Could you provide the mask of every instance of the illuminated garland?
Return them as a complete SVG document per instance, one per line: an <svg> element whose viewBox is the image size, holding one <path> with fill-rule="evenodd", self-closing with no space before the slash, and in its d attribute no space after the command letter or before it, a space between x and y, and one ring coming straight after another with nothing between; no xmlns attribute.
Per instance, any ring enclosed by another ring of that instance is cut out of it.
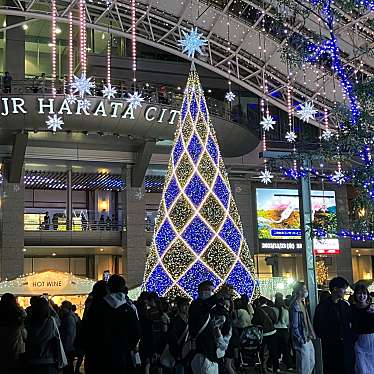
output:
<svg viewBox="0 0 374 374"><path fill-rule="evenodd" d="M51 49L52 48L51 56L52 62L52 83L51 81L52 87L52 94L54 97L56 93L56 89L55 86L57 73L56 62L56 47L57 39L56 41L57 27L57 15L56 0L52 0L52 28L51 32L52 38L51 44L52 43Z"/></svg>
<svg viewBox="0 0 374 374"><path fill-rule="evenodd" d="M251 298L257 290L252 257L244 236L239 214L232 195L229 182L214 130L211 124L205 99L198 75L193 67L190 73L184 95L179 123L176 133L156 222L150 253L147 260L144 278L144 288L148 291L154 291L161 296L174 297L178 295L190 298L196 298L198 285L205 280L210 280L216 288L226 283L233 286L237 295L246 294Z"/></svg>

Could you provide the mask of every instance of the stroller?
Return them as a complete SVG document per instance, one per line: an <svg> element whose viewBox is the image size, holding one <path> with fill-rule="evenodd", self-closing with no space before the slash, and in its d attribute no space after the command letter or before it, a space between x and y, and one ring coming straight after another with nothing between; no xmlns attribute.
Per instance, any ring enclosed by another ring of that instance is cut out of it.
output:
<svg viewBox="0 0 374 374"><path fill-rule="evenodd" d="M261 326L250 326L243 329L240 335L239 361L239 365L241 369L250 367L254 367L258 368L260 374L264 374L263 364L261 361L260 351L263 339L263 330Z"/></svg>

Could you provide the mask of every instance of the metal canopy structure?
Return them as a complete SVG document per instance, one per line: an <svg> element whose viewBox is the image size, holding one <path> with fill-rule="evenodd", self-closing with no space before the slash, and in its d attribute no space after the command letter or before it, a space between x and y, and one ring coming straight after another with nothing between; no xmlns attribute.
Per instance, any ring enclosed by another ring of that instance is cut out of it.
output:
<svg viewBox="0 0 374 374"><path fill-rule="evenodd" d="M208 41L204 56L197 58L196 63L228 79L228 71L231 65L231 81L260 96L262 95L263 74L265 70L270 92L269 103L287 111L287 100L286 96L288 69L281 57L282 51L288 41L285 29L294 34L296 41L298 37L307 37L308 33L313 32L328 37L328 30L318 17L318 13L305 1L299 2L309 14L306 19L292 14L292 10L284 6L279 10L281 2L270 0L187 0L183 1L153 0L137 0L137 38L139 42L175 55L182 58L187 58L181 51L178 43L183 31L188 31L193 26L197 26ZM344 13L335 1L336 10L340 14L334 30L338 36L343 62L358 79L374 75L374 60L368 52L374 45L374 36L373 13ZM293 94L295 102L301 102L312 99L317 107L321 109L325 106L332 107L334 101L340 102L344 100L337 80L327 68L312 67L306 69L305 74L299 70L293 74ZM131 5L129 0L86 0L87 28L130 38ZM0 7L0 14L25 17L25 22L31 22L38 19L47 20L51 19L51 2L44 0L13 0ZM74 23L78 26L77 0L57 0L58 10L57 22L68 22L68 12L74 10ZM282 26L277 17L278 11L289 12L289 18L294 17L292 25ZM10 27L20 26L17 24L1 28L2 32ZM321 85L325 86L326 94L322 94ZM265 43L266 52L258 46ZM230 24L229 40L227 23ZM317 119L313 124L321 126ZM323 82L322 77L326 72L326 77Z"/></svg>
<svg viewBox="0 0 374 374"><path fill-rule="evenodd" d="M80 190L85 191L102 190L119 191L123 190L126 186L125 180L121 175L105 173L72 173L72 190ZM63 190L67 189L67 172L61 172L28 170L25 171L24 180L25 187L29 189L52 189ZM161 192L165 177L161 175L146 175L144 181L144 187L147 192ZM3 181L3 177L0 173L0 185Z"/></svg>

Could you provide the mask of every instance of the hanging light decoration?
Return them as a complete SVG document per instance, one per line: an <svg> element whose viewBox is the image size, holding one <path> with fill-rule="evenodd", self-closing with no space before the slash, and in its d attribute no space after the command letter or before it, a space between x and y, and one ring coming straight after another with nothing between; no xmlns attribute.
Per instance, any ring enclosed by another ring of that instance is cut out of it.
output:
<svg viewBox="0 0 374 374"><path fill-rule="evenodd" d="M52 38L51 45L52 43L51 49L52 47L51 55L52 63L51 76L52 80L51 84L52 90L52 95L55 96L56 92L56 86L55 88L57 72L56 60L57 62L56 55L56 39L57 31L56 33L57 25L57 13L56 0L52 0L52 28L51 32Z"/></svg>
<svg viewBox="0 0 374 374"><path fill-rule="evenodd" d="M232 84L231 79L231 61L229 57L228 63L228 91L225 96L226 100L231 104L231 102L235 100L236 95L232 92L231 85ZM231 51L230 32L230 16L228 11L227 13L227 30L228 54L230 57Z"/></svg>
<svg viewBox="0 0 374 374"><path fill-rule="evenodd" d="M266 133L274 128L275 122L269 111L268 90L268 80L267 82L265 67L262 73L262 81L263 97L261 98L260 105L261 117L262 119L260 123L261 127L262 137L262 149L264 155L267 150L267 142ZM274 176L271 173L268 168L268 160L264 156L264 169L257 178L259 178L262 183L267 184L271 183ZM261 38L261 33L259 33L259 48L260 60L263 52L264 58L266 61L266 42L264 18L262 20L262 25L263 41Z"/></svg>
<svg viewBox="0 0 374 374"><path fill-rule="evenodd" d="M87 70L87 44L86 23L86 17L85 0L79 0L79 10L80 32L80 52L81 74L85 76L86 76Z"/></svg>
<svg viewBox="0 0 374 374"><path fill-rule="evenodd" d="M137 71L137 61L136 54L137 56L136 35L136 0L131 0L131 25L132 47L132 60L133 82L133 94L129 94L126 100L129 104L130 108L135 109L142 106L143 99L141 94L137 90L136 69Z"/></svg>
<svg viewBox="0 0 374 374"><path fill-rule="evenodd" d="M106 84L104 85L104 89L102 90L103 96L103 97L108 99L115 98L117 91L116 87L112 86L111 81L111 36L108 37L107 50L107 71ZM109 29L108 32L109 34Z"/></svg>

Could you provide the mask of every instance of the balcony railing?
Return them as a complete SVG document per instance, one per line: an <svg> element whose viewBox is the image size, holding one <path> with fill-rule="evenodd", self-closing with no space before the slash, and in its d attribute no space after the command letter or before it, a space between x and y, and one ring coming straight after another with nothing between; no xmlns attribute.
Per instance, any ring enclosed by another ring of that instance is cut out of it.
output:
<svg viewBox="0 0 374 374"><path fill-rule="evenodd" d="M146 101L151 104L157 104L170 106L174 108L181 108L183 97L183 91L181 87L153 84L146 82L137 82L137 88L142 94ZM52 81L48 79L27 78L23 80L12 80L11 86L5 88L2 82L0 88L0 97L3 95L27 95L29 94L48 97L52 95ZM235 106L228 103L209 96L209 89L205 94L208 107L211 114L219 116L227 120L246 125L248 120L244 114L231 110ZM129 92L133 92L133 87L130 86L128 81L113 81L112 83L117 89L116 99L126 98ZM69 94L69 86L67 80L60 80L55 83L54 88L57 95ZM102 96L102 90L104 86L104 79L97 77L92 77L92 81L96 83L96 87L92 90L93 96Z"/></svg>

